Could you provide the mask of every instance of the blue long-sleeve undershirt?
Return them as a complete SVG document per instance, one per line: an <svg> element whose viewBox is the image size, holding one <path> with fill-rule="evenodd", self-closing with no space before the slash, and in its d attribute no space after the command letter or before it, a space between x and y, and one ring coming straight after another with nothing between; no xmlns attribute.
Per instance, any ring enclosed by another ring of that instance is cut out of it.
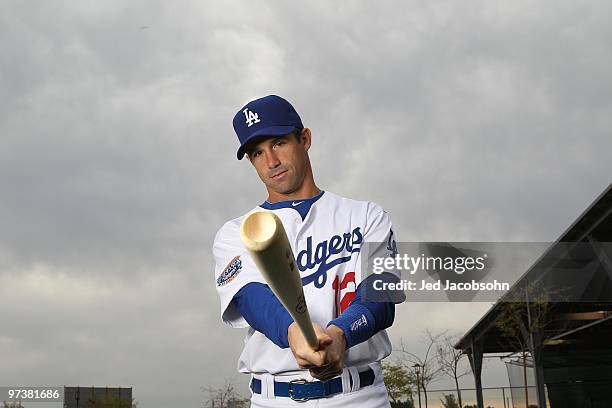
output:
<svg viewBox="0 0 612 408"><path fill-rule="evenodd" d="M293 321L292 317L267 285L260 283L249 283L240 289L236 294L233 299L241 314L250 326L254 329L262 333L275 344L281 348L285 348L289 347L287 336L288 327Z"/></svg>
<svg viewBox="0 0 612 408"><path fill-rule="evenodd" d="M268 286L261 283L249 283L239 290L233 299L242 316L252 328L262 333L275 344L282 348L288 348L287 329L294 320ZM338 317L328 323L335 325L343 330L347 344L347 349L368 339L378 332L391 326L394 320L395 307L393 302L383 302L367 301L362 298L367 279L357 287L355 297L347 309Z"/></svg>
<svg viewBox="0 0 612 408"><path fill-rule="evenodd" d="M395 305L393 302L369 301L364 299L364 292L371 283L372 279L366 279L357 287L355 297L347 308L335 319L331 321L328 325L334 325L342 329L345 336L347 349L361 343L366 341L377 333L389 327L393 324L395 313Z"/></svg>

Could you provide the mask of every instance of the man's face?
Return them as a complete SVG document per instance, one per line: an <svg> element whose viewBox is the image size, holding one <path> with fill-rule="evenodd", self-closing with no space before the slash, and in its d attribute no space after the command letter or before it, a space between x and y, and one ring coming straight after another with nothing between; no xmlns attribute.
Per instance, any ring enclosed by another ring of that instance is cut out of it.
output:
<svg viewBox="0 0 612 408"><path fill-rule="evenodd" d="M298 140L294 134L290 134L285 136L267 138L260 142L251 149L248 154L249 159L255 168L260 178L268 189L280 194L291 194L300 188L308 171L310 164L307 153L310 146L310 133L309 129L303 129Z"/></svg>

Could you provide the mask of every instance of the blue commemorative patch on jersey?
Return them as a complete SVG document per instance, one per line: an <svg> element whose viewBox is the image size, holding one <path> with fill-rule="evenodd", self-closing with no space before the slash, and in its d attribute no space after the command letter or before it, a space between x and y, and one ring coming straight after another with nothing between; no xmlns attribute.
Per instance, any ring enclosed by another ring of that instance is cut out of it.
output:
<svg viewBox="0 0 612 408"><path fill-rule="evenodd" d="M218 286L223 286L227 284L233 280L241 271L242 263L240 256L235 256L229 263L223 271L216 281Z"/></svg>

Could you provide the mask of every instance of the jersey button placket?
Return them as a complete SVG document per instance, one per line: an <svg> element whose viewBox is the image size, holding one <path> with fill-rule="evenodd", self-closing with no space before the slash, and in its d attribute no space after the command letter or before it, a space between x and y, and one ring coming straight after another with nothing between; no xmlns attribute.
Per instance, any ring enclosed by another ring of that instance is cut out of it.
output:
<svg viewBox="0 0 612 408"><path fill-rule="evenodd" d="M299 245L303 234L302 231L303 224L300 216L298 216L294 218L296 227L296 234L295 232L293 243L296 250L294 254L297 263L298 256L299 252L301 249ZM301 276L301 272L300 270L300 274ZM299 264L298 267L299 269Z"/></svg>

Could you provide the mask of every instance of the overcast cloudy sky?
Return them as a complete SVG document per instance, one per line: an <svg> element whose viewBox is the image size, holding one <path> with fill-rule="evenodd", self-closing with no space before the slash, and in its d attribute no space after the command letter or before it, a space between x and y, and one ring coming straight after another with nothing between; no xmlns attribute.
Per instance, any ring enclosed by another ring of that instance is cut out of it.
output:
<svg viewBox="0 0 612 408"><path fill-rule="evenodd" d="M235 380L246 395L245 380L235 370L244 332L222 327L213 279L212 239L226 219L237 217L265 199L265 192L249 163L235 161L236 139L231 126L232 114L251 98L276 93L291 100L314 136L311 152L317 183L324 189L355 198L376 201L391 213L399 241L457 240L553 241L612 180L612 25L612 4L607 1L344 1L281 2L277 1L3 1L0 11L0 385L66 384L132 386L141 407L198 406L204 396L199 387ZM464 334L489 306L485 304L406 304L400 305L391 336L397 345L401 338L417 352L422 329L450 329ZM507 385L503 371L491 368L497 374L485 376L485 386Z"/></svg>

